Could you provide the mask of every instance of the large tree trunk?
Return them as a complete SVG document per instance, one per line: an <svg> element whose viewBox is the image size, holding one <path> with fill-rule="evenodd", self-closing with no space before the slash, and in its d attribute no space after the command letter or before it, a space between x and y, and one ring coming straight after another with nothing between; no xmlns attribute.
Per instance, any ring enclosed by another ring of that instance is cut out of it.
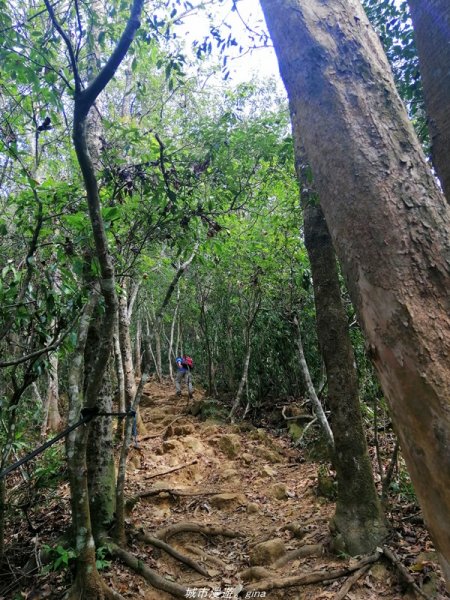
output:
<svg viewBox="0 0 450 600"><path fill-rule="evenodd" d="M116 480L114 458L114 448L112 418L103 416L93 420L90 427L87 450L88 482L90 509L94 539L98 542L111 525L114 519L115 507L115 492ZM97 406L101 412L111 413L113 408L112 394L109 369L107 369L103 379L103 384L98 396Z"/></svg>
<svg viewBox="0 0 450 600"><path fill-rule="evenodd" d="M125 518L125 487L127 458L132 436L133 417L132 414L127 416L124 431L124 437L122 444L118 465L117 485L115 493L116 517L114 536L117 541L123 545L126 541ZM150 364L148 354L145 352L144 369L132 403L128 410L132 411L138 411L139 405L145 385L149 377L149 368Z"/></svg>
<svg viewBox="0 0 450 600"><path fill-rule="evenodd" d="M432 145L432 153L433 163L448 201L450 203L450 4L448 0L408 0L414 27L414 34L418 51L420 68L424 91L425 102Z"/></svg>
<svg viewBox="0 0 450 600"><path fill-rule="evenodd" d="M318 338L326 368L328 384L328 394L335 447L333 463L336 470L338 490L335 514L332 523L332 529L338 542L342 540L345 550L353 555L370 552L381 543L387 532L380 502L377 495L360 412L358 384L353 351L349 335L348 322L341 296L336 260L331 238L320 205L306 204L304 208L304 223L305 241L310 261L313 280Z"/></svg>
<svg viewBox="0 0 450 600"><path fill-rule="evenodd" d="M75 581L69 596L70 600L77 598L87 598L100 599L104 598L101 579L95 567L95 545L93 540L86 473L87 473L86 452L87 439L89 431L89 425L85 425L72 431L66 438L66 450L69 478L71 489L72 522L75 545L77 553L77 568ZM99 295L94 291L80 320L77 343L72 358L68 384L69 402L69 425L74 424L79 418L83 402L82 377L85 350L88 337L89 324Z"/></svg>
<svg viewBox="0 0 450 600"><path fill-rule="evenodd" d="M381 45L358 0L261 0L293 111L302 128L303 143L314 174L327 223L362 327L385 394L415 488L434 542L444 558L442 562L446 576L450 582L450 371L447 364L450 351L450 209L434 180L397 92Z"/></svg>

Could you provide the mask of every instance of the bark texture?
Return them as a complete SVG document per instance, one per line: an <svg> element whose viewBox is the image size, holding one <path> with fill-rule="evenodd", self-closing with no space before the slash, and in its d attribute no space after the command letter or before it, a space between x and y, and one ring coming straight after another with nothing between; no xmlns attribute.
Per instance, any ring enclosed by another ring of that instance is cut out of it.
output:
<svg viewBox="0 0 450 600"><path fill-rule="evenodd" d="M353 555L371 552L387 535L383 514L375 486L360 412L358 386L354 355L349 336L347 316L342 302L335 254L331 238L320 205L309 205L304 206L304 220L305 242L310 260L314 290L318 337L327 372L329 401L331 409L331 422L335 445L334 462L338 486L336 509L332 524L332 529L338 542L342 541L346 551Z"/></svg>
<svg viewBox="0 0 450 600"><path fill-rule="evenodd" d="M261 0L293 111L302 126L302 141L312 168L328 226L384 392L390 404L391 412L412 479L434 542L444 557L442 564L450 581L450 371L448 367L450 348L450 208L436 184L396 90L389 66L378 38L369 23L358 0Z"/></svg>
<svg viewBox="0 0 450 600"><path fill-rule="evenodd" d="M83 87L80 75L77 54L70 37L60 23L49 0L44 1L54 27L65 43L71 66L74 83L73 143L85 188L89 214L100 273L100 289L104 303L104 315L102 321L101 332L94 363L89 372L85 389L85 403L88 408L97 408L98 397L112 345L118 303L116 298L114 265L109 250L108 241L102 216L100 197L94 162L91 157L88 139L88 114L98 97L112 78L127 52L140 25L140 16L143 6L143 0L133 0L129 18L118 42L107 61L96 76L87 87ZM96 568L95 553L95 545L92 534L87 477L86 448L87 450L88 428L78 429L75 439L67 439L71 492L73 529L76 542L77 558L76 578L69 597L84 598L91 600L102 600L113 595L103 583Z"/></svg>
<svg viewBox="0 0 450 600"><path fill-rule="evenodd" d="M115 506L115 491L116 483L114 459L114 447L112 418L103 416L93 420L90 426L87 449L88 484L90 511L94 538L97 543L101 536L108 530L114 520ZM102 387L98 396L97 406L101 412L111 413L113 409L112 394L109 369L105 373Z"/></svg>
<svg viewBox="0 0 450 600"><path fill-rule="evenodd" d="M450 202L450 3L446 0L408 0L414 27L414 34L418 51L420 68L424 91L425 101L432 146L432 157L434 166L441 183L448 202Z"/></svg>

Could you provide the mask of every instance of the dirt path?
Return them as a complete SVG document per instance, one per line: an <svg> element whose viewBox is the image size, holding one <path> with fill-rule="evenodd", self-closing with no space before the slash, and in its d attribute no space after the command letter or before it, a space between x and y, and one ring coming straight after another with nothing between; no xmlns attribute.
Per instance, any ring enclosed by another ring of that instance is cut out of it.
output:
<svg viewBox="0 0 450 600"><path fill-rule="evenodd" d="M327 554L328 522L334 508L332 503L319 498L316 493L317 465L303 460L300 451L292 449L289 442L247 425L225 425L210 421L201 421L185 412L187 399L174 396L172 385L152 383L147 386L142 404L141 413L148 430L137 449L131 450L127 495L131 496L150 491L152 495L138 500L128 516L129 525L165 539L174 548L197 562L206 572L202 575L161 550L145 543L136 537L130 549L145 563L166 577L184 585L190 598L232 598L242 585L253 592L244 592L242 597L311 600L339 599L338 593L348 578L299 587L257 592L255 586L260 575L265 580L270 568L270 577L283 578L323 570L337 570L354 564L356 560L340 559ZM418 597L413 592L402 593L396 571L385 562L379 561L367 567L345 597L349 600L401 599ZM155 589L119 565L115 565L111 575L112 585L126 597L153 600L173 597ZM236 538L188 531L165 536L162 530L173 525L194 523L236 533ZM449 598L443 591L429 595L435 598ZM288 554L299 550L298 557Z"/></svg>

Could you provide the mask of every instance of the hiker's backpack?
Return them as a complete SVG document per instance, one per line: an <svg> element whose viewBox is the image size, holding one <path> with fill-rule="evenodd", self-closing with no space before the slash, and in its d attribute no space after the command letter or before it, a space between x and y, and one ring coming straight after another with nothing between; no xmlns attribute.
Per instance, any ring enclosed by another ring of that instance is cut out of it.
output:
<svg viewBox="0 0 450 600"><path fill-rule="evenodd" d="M189 356L183 356L182 363L183 366L188 368L190 370L194 369L193 368L193 359Z"/></svg>

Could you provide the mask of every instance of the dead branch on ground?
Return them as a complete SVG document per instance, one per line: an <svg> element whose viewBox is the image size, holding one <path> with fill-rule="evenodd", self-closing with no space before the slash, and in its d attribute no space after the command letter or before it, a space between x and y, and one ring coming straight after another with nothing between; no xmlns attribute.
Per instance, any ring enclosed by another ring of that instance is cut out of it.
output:
<svg viewBox="0 0 450 600"><path fill-rule="evenodd" d="M156 496L162 493L180 497L210 496L225 493L223 490L217 490L207 491L203 490L195 491L191 491L183 489L175 489L165 486L167 487L161 487L151 488L145 491L139 493L131 498L127 499L126 504L127 509L131 510L138 501L144 498Z"/></svg>
<svg viewBox="0 0 450 600"><path fill-rule="evenodd" d="M174 419L166 426L159 432L155 434L146 435L141 438L141 441L143 441L151 439L156 439L156 438L164 436L164 435L170 426L178 420L186 416L184 415L179 415ZM146 424L150 422L151 421L145 421Z"/></svg>
<svg viewBox="0 0 450 600"><path fill-rule="evenodd" d="M371 565L369 564L363 567L355 572L352 576L348 578L339 591L332 600L344 600L348 593L356 582L370 569Z"/></svg>
<svg viewBox="0 0 450 600"><path fill-rule="evenodd" d="M166 471L159 473L145 476L144 479L147 480L164 476L171 473L176 472L185 468L189 466L191 466L198 463L198 459L195 459L190 462L170 469Z"/></svg>
<svg viewBox="0 0 450 600"><path fill-rule="evenodd" d="M382 550L384 555L396 568L401 578L407 585L411 587L417 595L426 600L430 600L429 596L422 591L416 584L412 575L407 569L401 562L394 552L387 547L388 546L383 546Z"/></svg>

